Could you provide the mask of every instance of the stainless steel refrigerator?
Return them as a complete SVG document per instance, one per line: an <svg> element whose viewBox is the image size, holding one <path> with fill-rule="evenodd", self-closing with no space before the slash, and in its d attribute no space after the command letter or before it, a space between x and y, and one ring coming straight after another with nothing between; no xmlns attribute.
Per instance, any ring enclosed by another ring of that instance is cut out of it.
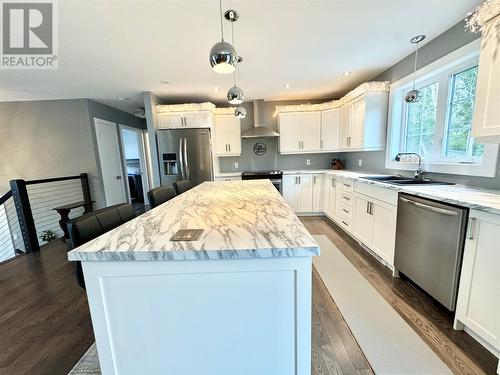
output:
<svg viewBox="0 0 500 375"><path fill-rule="evenodd" d="M159 155L161 185L169 185L178 180L185 179L189 179L193 185L197 185L205 181L213 181L213 164L211 144L211 136L210 129L174 129L170 130L161 130L157 131L157 143Z"/></svg>

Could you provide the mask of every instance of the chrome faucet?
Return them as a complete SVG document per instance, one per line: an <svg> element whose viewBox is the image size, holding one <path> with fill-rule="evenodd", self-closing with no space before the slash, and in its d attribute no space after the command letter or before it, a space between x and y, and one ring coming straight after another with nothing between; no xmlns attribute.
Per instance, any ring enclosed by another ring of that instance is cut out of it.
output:
<svg viewBox="0 0 500 375"><path fill-rule="evenodd" d="M410 152L406 152L402 153L398 153L395 158L395 161L400 162L401 160L401 156L409 155L413 155L418 157L418 168L415 172L414 175L415 179L419 180L423 180L424 178L424 173L425 173L421 167L422 158L421 157L419 154Z"/></svg>

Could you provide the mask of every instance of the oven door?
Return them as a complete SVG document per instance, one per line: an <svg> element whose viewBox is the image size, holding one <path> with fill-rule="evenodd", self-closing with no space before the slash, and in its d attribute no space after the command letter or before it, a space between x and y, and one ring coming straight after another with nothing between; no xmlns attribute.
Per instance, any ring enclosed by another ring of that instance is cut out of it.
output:
<svg viewBox="0 0 500 375"><path fill-rule="evenodd" d="M282 194L282 179L270 179L271 183L273 184L280 194Z"/></svg>

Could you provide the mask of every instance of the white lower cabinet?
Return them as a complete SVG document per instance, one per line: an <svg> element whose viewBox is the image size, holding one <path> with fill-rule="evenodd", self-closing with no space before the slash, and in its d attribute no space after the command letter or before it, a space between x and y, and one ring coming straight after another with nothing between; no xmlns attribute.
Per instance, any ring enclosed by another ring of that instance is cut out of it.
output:
<svg viewBox="0 0 500 375"><path fill-rule="evenodd" d="M359 193L355 193L354 200L354 210L352 230L355 237L391 266L393 265L394 257L397 211L397 207L377 199L372 196L367 196Z"/></svg>
<svg viewBox="0 0 500 375"><path fill-rule="evenodd" d="M313 197L312 212L324 212L324 174L313 174L312 179L313 177L312 186L313 191L312 193Z"/></svg>
<svg viewBox="0 0 500 375"><path fill-rule="evenodd" d="M283 193L283 197L294 211L298 213L309 212L313 212L313 174L298 174L296 175L284 175L282 181Z"/></svg>
<svg viewBox="0 0 500 375"><path fill-rule="evenodd" d="M461 328L466 327L478 336L495 351L500 355L500 226L500 216L478 211L471 211L469 215L469 222L462 265L456 311L456 317L455 328Z"/></svg>
<svg viewBox="0 0 500 375"><path fill-rule="evenodd" d="M334 219L336 215L337 201L337 177L326 175L324 178L324 211L323 211L326 215L332 219Z"/></svg>

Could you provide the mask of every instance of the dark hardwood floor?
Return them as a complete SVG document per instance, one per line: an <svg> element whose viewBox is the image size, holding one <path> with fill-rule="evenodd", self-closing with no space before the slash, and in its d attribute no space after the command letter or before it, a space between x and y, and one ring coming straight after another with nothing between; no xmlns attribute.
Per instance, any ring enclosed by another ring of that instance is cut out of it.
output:
<svg viewBox="0 0 500 375"><path fill-rule="evenodd" d="M39 254L22 256L0 265L0 374L11 375L31 374L36 375L66 375L94 341L90 317L85 293L75 282L73 265L67 261L65 245L61 242L56 241L42 249ZM391 277L390 272L370 256L351 239L327 219L315 217L301 219L312 234L325 234L340 249L379 292L451 368L456 374L495 374L496 359L466 334L452 329L452 316L436 305L406 282ZM374 374L342 316L315 270L313 274L312 335L312 370L313 375L334 374Z"/></svg>
<svg viewBox="0 0 500 375"><path fill-rule="evenodd" d="M49 375L67 374L90 346L94 340L89 311L85 292L77 285L74 275L74 265L67 261L66 248L61 241L57 240L41 249L40 253L18 257L0 265L0 375L20 375L24 374Z"/></svg>
<svg viewBox="0 0 500 375"><path fill-rule="evenodd" d="M496 374L497 358L484 348L465 332L453 330L453 314L438 305L429 298L407 282L399 278L393 278L389 269L383 266L341 229L328 219L323 217L301 217L302 221L312 235L325 234L351 262L358 270L400 315L450 368L456 374Z"/></svg>

